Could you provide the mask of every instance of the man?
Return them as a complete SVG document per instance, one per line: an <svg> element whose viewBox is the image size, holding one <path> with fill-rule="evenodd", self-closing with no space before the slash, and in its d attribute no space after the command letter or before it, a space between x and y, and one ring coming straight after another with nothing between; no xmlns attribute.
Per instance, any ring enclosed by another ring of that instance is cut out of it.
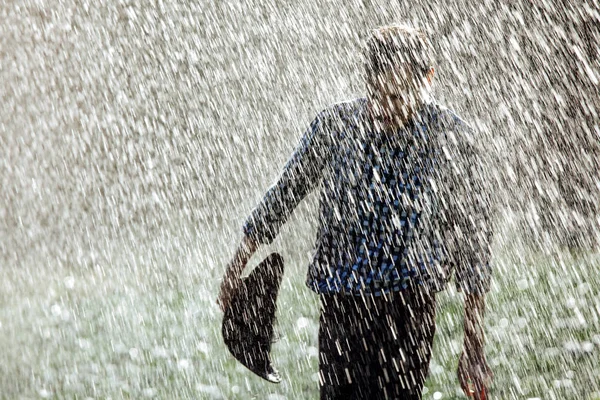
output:
<svg viewBox="0 0 600 400"><path fill-rule="evenodd" d="M423 32L404 26L389 26L373 30L365 49L367 97L336 104L320 112L311 124L278 178L244 224L245 237L228 267L221 288L219 304L225 308L238 285L242 270L259 245L271 243L298 203L320 184L320 226L316 242L316 252L308 270L307 286L320 295L319 363L322 399L360 398L419 399L428 370L435 327L435 293L443 289L454 271L457 288L465 293L464 348L459 361L458 377L465 394L484 399L492 375L485 361L483 327L484 297L490 286L489 262L491 233L488 200L481 158L476 146L474 131L453 112L435 103L429 93L434 72L430 46Z"/></svg>

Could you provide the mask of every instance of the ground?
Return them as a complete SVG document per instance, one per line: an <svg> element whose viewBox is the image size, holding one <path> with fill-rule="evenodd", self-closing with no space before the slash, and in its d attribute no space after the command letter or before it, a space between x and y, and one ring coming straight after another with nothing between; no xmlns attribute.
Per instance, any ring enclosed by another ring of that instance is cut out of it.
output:
<svg viewBox="0 0 600 400"><path fill-rule="evenodd" d="M283 382L277 385L266 382L248 372L228 354L220 335L221 314L215 302L223 265L210 261L213 254L204 242L178 247L165 237L146 248L118 251L126 242L105 245L111 252L112 264L93 263L74 271L72 266L55 263L45 267L8 271L0 298L0 346L4 349L0 358L0 399L53 398L102 399L111 398L294 399L313 399L318 397L317 354L318 303L316 297L303 284L306 258L299 247L276 241L286 259L286 272L280 294L278 328L284 337L273 346L274 363L282 373ZM495 373L495 382L491 390L491 399L600 399L600 287L596 275L600 255L592 253L575 255L563 251L562 256L533 253L517 247L497 251L494 286L489 296L486 323L488 360ZM462 339L461 296L451 288L438 297L438 328L425 399L457 399L462 398L455 374ZM271 250L266 250L253 260L254 265Z"/></svg>

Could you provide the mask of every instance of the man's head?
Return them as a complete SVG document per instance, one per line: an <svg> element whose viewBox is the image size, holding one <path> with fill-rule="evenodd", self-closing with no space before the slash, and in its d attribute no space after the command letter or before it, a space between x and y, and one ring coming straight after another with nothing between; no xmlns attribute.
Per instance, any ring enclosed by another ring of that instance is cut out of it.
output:
<svg viewBox="0 0 600 400"><path fill-rule="evenodd" d="M422 31L403 25L392 25L378 28L372 31L367 41L364 53L365 59L365 72L368 95L373 115L383 128L403 125L413 116L415 111L423 101L423 96L429 89L434 72L431 46L426 36Z"/></svg>

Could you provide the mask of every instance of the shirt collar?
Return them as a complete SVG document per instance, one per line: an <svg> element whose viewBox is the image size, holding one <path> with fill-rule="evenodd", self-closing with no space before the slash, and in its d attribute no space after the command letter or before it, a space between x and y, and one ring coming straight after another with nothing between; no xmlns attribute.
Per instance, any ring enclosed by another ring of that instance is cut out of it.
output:
<svg viewBox="0 0 600 400"><path fill-rule="evenodd" d="M379 132L374 129L374 123L373 116L371 112L371 104L366 97L365 100L365 109L366 115L365 119L368 127L366 130L369 138L374 139L378 142L389 138L390 139L403 136L405 136L400 134L407 131L418 135L421 130L426 129L426 122L428 119L429 112L435 103L433 95L427 94L420 103L415 113L409 122L404 126L399 128L391 134Z"/></svg>

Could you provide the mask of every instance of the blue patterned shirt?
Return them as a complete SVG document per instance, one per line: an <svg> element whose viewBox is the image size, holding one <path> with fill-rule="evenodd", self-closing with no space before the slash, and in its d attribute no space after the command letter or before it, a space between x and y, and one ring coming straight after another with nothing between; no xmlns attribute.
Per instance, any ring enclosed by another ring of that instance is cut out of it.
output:
<svg viewBox="0 0 600 400"><path fill-rule="evenodd" d="M319 227L315 244L316 252L309 266L306 285L317 293L380 294L405 289L412 280L434 292L444 289L453 272L458 289L470 293L489 292L491 273L489 261L491 235L490 216L491 210L481 153L477 148L475 131L452 111L433 102L424 103L411 123L393 133L383 133L375 130L367 110L367 99L360 98L335 104L320 112L307 129L281 173L245 222L243 232L260 244L270 244L300 201L313 190L320 188Z"/></svg>

